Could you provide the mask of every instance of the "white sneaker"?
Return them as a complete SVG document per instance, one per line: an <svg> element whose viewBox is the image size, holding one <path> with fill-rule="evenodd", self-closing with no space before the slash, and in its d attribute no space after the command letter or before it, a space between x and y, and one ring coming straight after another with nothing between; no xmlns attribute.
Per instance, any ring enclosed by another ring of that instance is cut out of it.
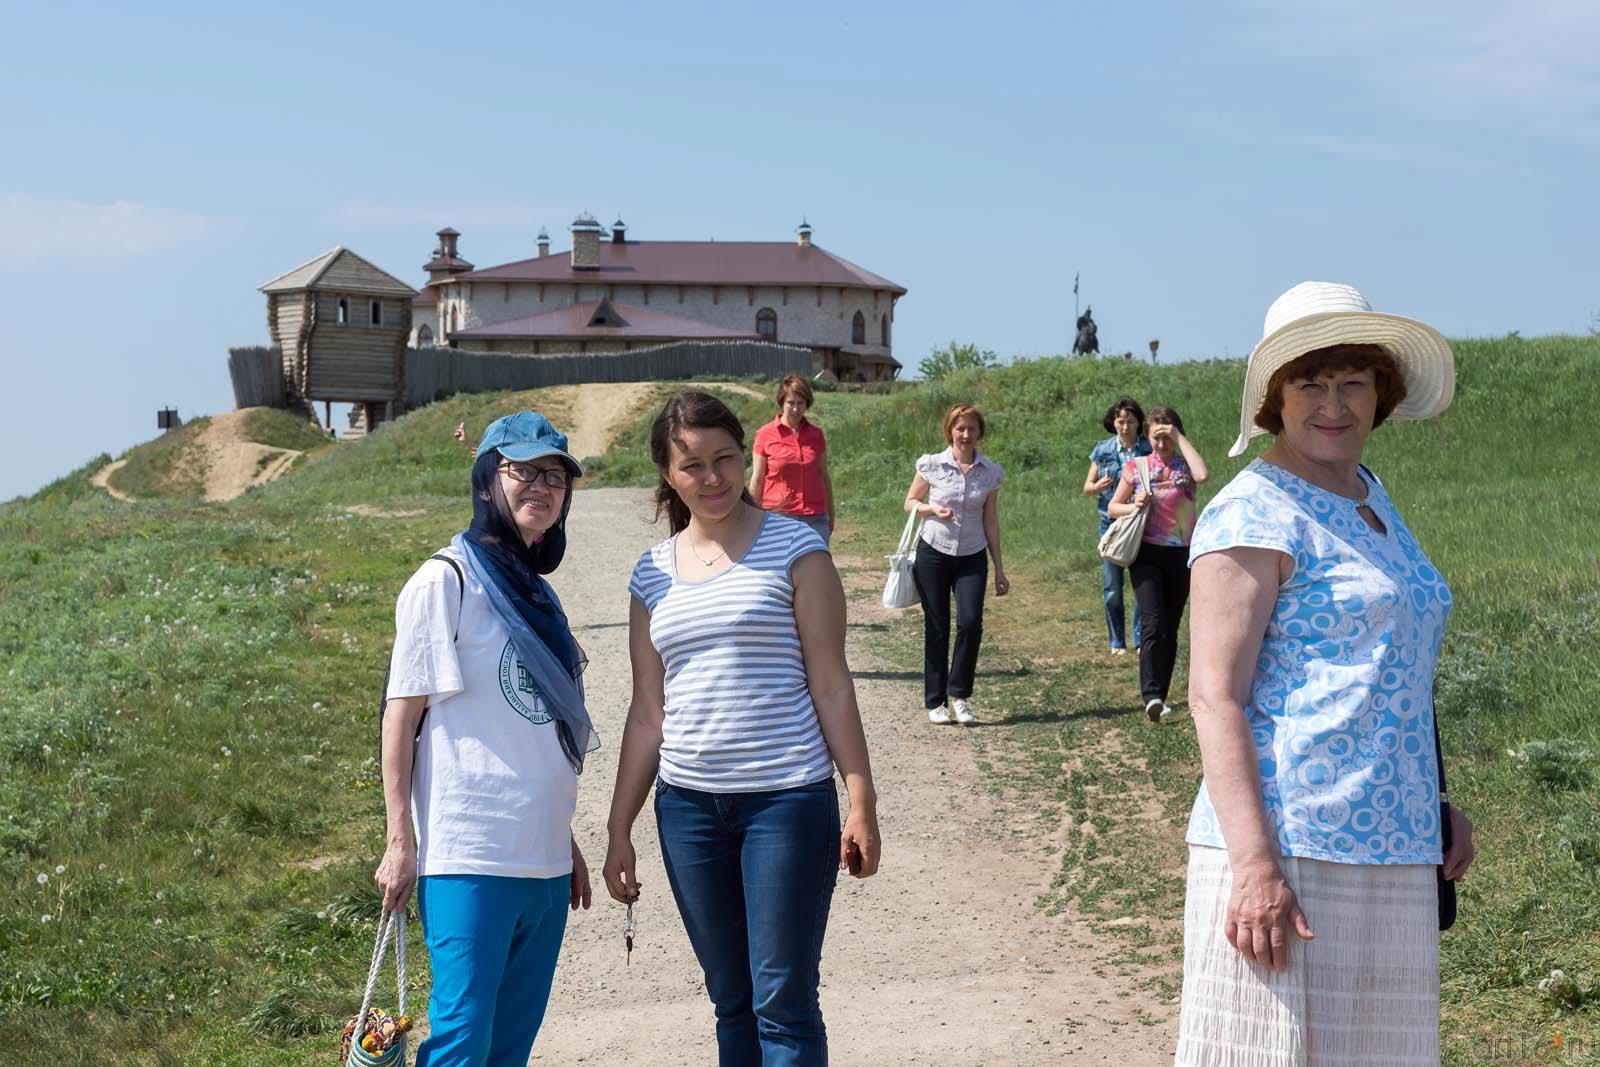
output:
<svg viewBox="0 0 1600 1067"><path fill-rule="evenodd" d="M1159 721L1163 723L1171 722L1183 719L1187 716L1187 709L1182 707L1176 707L1169 705L1164 705L1160 714Z"/></svg>
<svg viewBox="0 0 1600 1067"><path fill-rule="evenodd" d="M937 707L928 709L928 718L931 723L936 724L949 724L952 720L946 708L942 705Z"/></svg>
<svg viewBox="0 0 1600 1067"><path fill-rule="evenodd" d="M968 700L957 697L952 703L956 723L967 726L974 725L978 722Z"/></svg>
<svg viewBox="0 0 1600 1067"><path fill-rule="evenodd" d="M1152 698L1145 704L1145 714L1151 723L1157 723L1161 721L1164 713L1165 705L1159 698Z"/></svg>

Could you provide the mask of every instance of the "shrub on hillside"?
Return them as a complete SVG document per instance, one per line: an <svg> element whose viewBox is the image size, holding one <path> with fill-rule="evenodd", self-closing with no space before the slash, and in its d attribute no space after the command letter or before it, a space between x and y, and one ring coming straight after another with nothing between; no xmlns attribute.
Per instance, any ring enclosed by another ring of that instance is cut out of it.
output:
<svg viewBox="0 0 1600 1067"><path fill-rule="evenodd" d="M925 380L934 381L943 378L956 371L993 368L999 365L998 354L988 350L979 350L975 344L959 344L953 340L942 349L935 349L919 363L919 373Z"/></svg>

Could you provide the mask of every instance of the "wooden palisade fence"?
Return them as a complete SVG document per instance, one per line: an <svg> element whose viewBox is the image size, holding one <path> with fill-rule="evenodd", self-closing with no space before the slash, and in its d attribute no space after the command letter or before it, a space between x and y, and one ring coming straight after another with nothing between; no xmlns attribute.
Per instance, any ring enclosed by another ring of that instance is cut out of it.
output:
<svg viewBox="0 0 1600 1067"><path fill-rule="evenodd" d="M410 410L454 394L598 382L659 381L708 376L780 378L792 372L811 377L814 359L809 349L757 341L727 342L680 342L627 352L552 354L473 353L449 348L406 349L404 356L405 407ZM280 349L255 346L229 349L229 366L237 407L260 406L285 407L287 402Z"/></svg>

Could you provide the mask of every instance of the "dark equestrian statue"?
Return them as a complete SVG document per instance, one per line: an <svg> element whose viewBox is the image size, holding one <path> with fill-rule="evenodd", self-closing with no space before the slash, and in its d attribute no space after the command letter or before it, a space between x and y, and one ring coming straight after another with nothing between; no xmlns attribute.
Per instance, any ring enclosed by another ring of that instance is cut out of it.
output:
<svg viewBox="0 0 1600 1067"><path fill-rule="evenodd" d="M1098 346L1097 327L1092 317L1092 308L1086 308L1083 314L1077 318L1076 323L1077 332L1073 350L1074 355L1085 354L1099 354Z"/></svg>

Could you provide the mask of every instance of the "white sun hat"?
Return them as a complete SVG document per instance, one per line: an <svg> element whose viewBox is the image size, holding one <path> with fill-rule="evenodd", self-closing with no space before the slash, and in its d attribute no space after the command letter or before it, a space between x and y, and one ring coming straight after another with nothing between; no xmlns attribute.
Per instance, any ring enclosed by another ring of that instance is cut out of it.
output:
<svg viewBox="0 0 1600 1067"><path fill-rule="evenodd" d="M1395 361L1406 385L1406 397L1388 417L1392 419L1422 419L1440 415L1454 399L1454 358L1448 342L1436 329L1416 320L1375 311L1359 290L1344 284L1309 281L1294 286L1274 301L1266 313L1262 338L1248 358L1241 405L1240 432L1228 454L1232 458L1244 453L1251 438L1267 432L1253 421L1265 401L1267 385L1277 370L1308 352L1338 344L1370 344L1382 346Z"/></svg>

